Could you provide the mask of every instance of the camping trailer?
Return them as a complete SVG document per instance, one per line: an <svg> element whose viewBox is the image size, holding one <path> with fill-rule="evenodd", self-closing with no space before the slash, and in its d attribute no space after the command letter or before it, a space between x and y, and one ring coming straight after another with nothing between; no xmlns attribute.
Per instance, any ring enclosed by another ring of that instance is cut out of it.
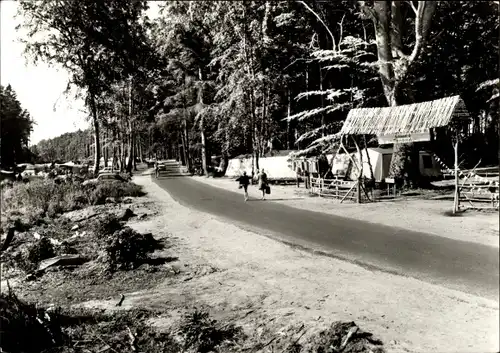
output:
<svg viewBox="0 0 500 353"><path fill-rule="evenodd" d="M366 178L371 178L370 165L371 164L375 181L380 182L389 176L390 168L393 152L393 148L382 148L370 148L362 150L363 174ZM347 177L352 180L356 180L358 176L358 169L353 164L353 160L356 164L360 160L358 151L348 155L344 153L337 154L332 164L332 173L340 177ZM426 151L420 151L419 156L419 164L420 174L425 177L432 178L436 178L442 176L439 164L435 159L432 154Z"/></svg>

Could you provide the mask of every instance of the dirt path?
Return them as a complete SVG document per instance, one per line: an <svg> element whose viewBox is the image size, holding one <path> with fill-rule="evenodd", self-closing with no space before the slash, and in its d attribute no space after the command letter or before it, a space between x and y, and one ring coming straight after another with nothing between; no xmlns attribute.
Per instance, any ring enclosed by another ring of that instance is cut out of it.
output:
<svg viewBox="0 0 500 353"><path fill-rule="evenodd" d="M498 212L491 211L485 212L473 211L464 213L459 217L451 217L444 214L451 209L450 201L434 200L402 199L395 201L388 201L358 205L349 201L340 204L340 200L315 197L309 197L303 186L299 189L293 186L272 186L272 194L267 199L293 207L320 212L387 225L460 240L474 242L498 248L500 244L499 231L499 219ZM237 183L231 179L223 178L194 177L197 181L228 190L237 190ZM257 187L249 187L249 195L255 198L259 197Z"/></svg>
<svg viewBox="0 0 500 353"><path fill-rule="evenodd" d="M162 209L157 216L146 221L132 224L137 230L152 232L156 237L172 236L177 244L175 250L180 261L176 266L180 272L178 278L170 278L154 289L127 294L122 309L142 307L158 309L165 313L152 322L157 326L167 328L178 320L184 311L195 306L206 306L216 318L232 318L250 332L282 331L291 325L303 322L309 330L303 339L335 320L353 320L361 327L378 335L385 342L387 350L394 352L409 351L414 352L499 351L499 306L496 302L411 279L367 270L352 264L299 251L265 237L242 230L233 225L221 222L210 215L190 210L174 202L169 195L151 181L148 176L136 176L135 181L143 186L151 199L155 200ZM83 305L115 309L115 301L88 302Z"/></svg>

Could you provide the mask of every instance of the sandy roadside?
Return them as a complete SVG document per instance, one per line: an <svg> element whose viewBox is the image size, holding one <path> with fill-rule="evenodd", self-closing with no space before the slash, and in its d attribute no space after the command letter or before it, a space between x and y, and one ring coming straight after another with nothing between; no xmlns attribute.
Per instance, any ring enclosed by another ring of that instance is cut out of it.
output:
<svg viewBox="0 0 500 353"><path fill-rule="evenodd" d="M186 269L183 280L168 279L155 289L126 294L123 309L143 307L158 309L166 313L153 321L155 325L166 328L178 319L181 312L191 306L207 306L214 317L234 319L250 332L268 330L278 332L302 321L309 330L303 339L335 320L353 320L362 328L374 333L382 339L390 352L448 352L499 351L499 306L496 302L411 279L367 270L355 265L330 258L316 256L289 247L266 237L242 230L235 226L220 221L210 215L191 210L178 204L147 176L137 176L134 181L144 186L148 196L159 204L162 210L159 215L147 221L133 224L138 230L152 232L156 237L175 236L175 250L180 261L180 267ZM115 301L86 302L85 306L114 308Z"/></svg>
<svg viewBox="0 0 500 353"><path fill-rule="evenodd" d="M426 200L403 200L368 203L360 205L347 201L341 204L339 200L314 197L309 197L303 187L299 189L293 186L272 186L272 194L268 197L269 201L278 202L293 207L320 212L371 222L437 235L454 239L473 242L499 248L499 217L498 212L483 213L474 211L466 213L459 217L451 217L443 214L450 209L451 205L450 201ZM199 181L217 187L238 192L236 182L230 179L221 178L192 177ZM259 198L259 193L256 187L249 187L250 197Z"/></svg>

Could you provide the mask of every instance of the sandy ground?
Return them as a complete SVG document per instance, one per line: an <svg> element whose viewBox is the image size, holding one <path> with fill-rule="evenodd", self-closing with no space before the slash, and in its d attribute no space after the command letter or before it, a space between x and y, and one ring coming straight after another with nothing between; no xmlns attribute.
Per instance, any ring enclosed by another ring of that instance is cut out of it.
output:
<svg viewBox="0 0 500 353"><path fill-rule="evenodd" d="M181 273L175 278L168 278L156 288L127 294L120 310L141 307L157 309L164 313L151 322L158 327L166 329L178 322L182 313L193 306L206 307L216 319L233 319L248 332L271 332L275 334L285 331L293 325L304 323L308 331L301 341L311 334L337 320L355 321L362 329L372 332L384 341L389 352L491 352L499 350L499 303L408 278L367 270L353 264L296 250L264 236L242 230L235 226L221 221L208 214L197 212L179 205L147 176L137 176L135 182L144 186L149 198L157 202L161 209L157 216L131 225L138 230L152 232L157 238L168 237L178 244L168 252L175 251L180 260L175 264ZM87 307L98 307L117 310L114 299L109 301L94 301L81 304Z"/></svg>
<svg viewBox="0 0 500 353"><path fill-rule="evenodd" d="M360 220L413 230L459 240L474 242L499 248L499 213L492 211L485 212L475 211L468 211L457 217L451 217L445 214L452 209L452 201L436 200L401 199L393 201L387 201L372 203L356 204L348 200L341 204L339 200L330 198L310 197L303 186L298 189L294 186L272 186L272 193L267 198L268 200L285 204L289 206L351 218L355 220ZM234 180L223 178L194 177L198 181L229 190L239 191ZM256 198L260 196L256 186L250 186L249 191L250 197Z"/></svg>

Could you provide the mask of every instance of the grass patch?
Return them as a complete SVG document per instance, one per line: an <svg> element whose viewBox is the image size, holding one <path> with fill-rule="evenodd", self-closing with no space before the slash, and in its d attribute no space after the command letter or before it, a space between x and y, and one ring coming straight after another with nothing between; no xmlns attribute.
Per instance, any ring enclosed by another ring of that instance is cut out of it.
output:
<svg viewBox="0 0 500 353"><path fill-rule="evenodd" d="M62 213L84 208L91 205L104 204L107 198L110 197L118 201L127 196L134 197L144 196L145 194L140 186L131 182L109 181L85 185L77 181L60 182L50 179L41 179L32 181L28 183L16 183L11 187L4 187L1 191L3 220L2 218L2 223L7 224L11 224L11 219L17 218L28 228L34 225L45 217L53 218Z"/></svg>

